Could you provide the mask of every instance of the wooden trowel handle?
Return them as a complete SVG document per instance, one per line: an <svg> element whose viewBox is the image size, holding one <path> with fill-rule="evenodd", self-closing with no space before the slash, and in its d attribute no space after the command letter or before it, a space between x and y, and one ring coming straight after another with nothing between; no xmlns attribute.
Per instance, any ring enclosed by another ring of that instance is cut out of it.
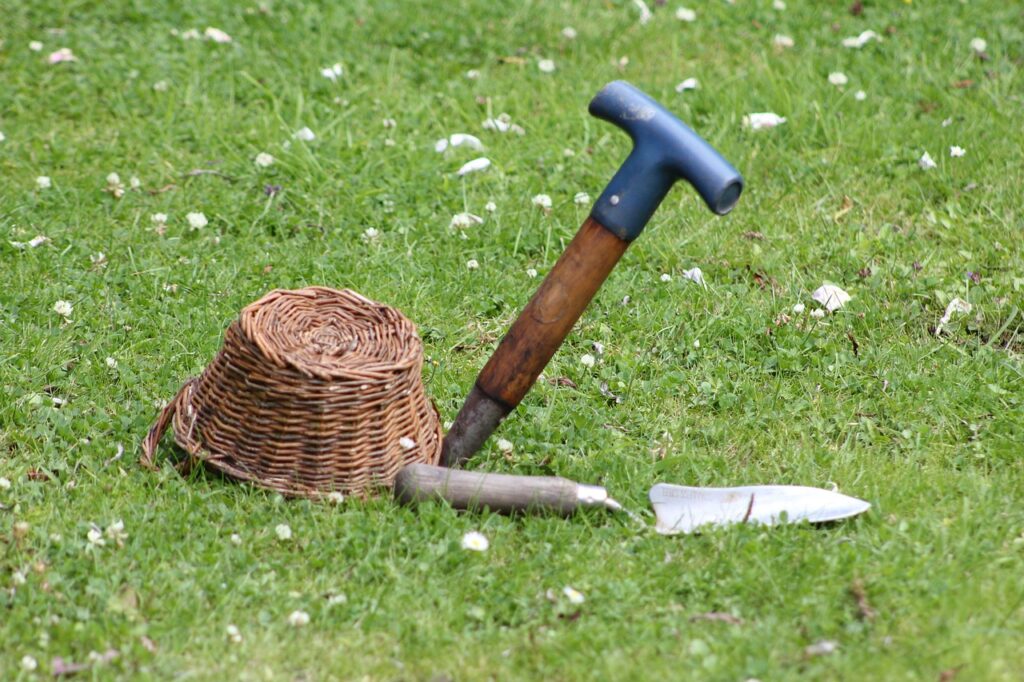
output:
<svg viewBox="0 0 1024 682"><path fill-rule="evenodd" d="M573 481L558 477L530 477L458 470L423 464L411 464L402 469L394 481L394 495L400 501L407 504L434 499L443 499L457 509L479 509L488 508L495 512L510 513L533 511L547 511L566 516L570 515L586 500L581 500L580 488L595 488L595 486L581 486Z"/></svg>

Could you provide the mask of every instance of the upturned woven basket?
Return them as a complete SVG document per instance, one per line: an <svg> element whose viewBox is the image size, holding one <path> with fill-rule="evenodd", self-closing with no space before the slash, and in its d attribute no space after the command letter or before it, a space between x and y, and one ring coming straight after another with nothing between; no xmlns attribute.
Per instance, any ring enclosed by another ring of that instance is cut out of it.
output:
<svg viewBox="0 0 1024 682"><path fill-rule="evenodd" d="M274 290L247 307L227 329L222 348L200 376L188 380L161 414L143 442L142 463L153 469L158 442L171 423L176 443L190 455L181 468L199 461L230 476L292 496L319 497L335 491L362 496L391 483L401 467L413 463L438 463L442 434L438 412L425 395L421 378L423 348L413 323L398 311L348 290L312 287L298 290Z"/></svg>

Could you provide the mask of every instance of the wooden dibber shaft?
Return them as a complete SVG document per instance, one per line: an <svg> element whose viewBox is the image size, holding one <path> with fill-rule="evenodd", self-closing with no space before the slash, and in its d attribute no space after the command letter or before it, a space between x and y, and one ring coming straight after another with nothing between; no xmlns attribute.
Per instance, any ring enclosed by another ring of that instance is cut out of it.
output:
<svg viewBox="0 0 1024 682"><path fill-rule="evenodd" d="M585 222L501 342L477 378L476 383L445 440L442 461L446 467L456 466L476 452L505 416L519 404L550 360L629 245L590 217Z"/></svg>

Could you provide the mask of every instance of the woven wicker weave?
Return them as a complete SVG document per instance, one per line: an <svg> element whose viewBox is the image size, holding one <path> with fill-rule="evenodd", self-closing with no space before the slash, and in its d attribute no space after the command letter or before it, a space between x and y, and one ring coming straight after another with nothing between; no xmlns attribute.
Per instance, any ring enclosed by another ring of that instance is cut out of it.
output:
<svg viewBox="0 0 1024 682"><path fill-rule="evenodd" d="M315 497L334 491L360 495L389 484L404 465L419 462L435 464L439 458L442 434L437 411L425 395L421 379L423 349L414 324L397 310L369 300L352 291L313 287L294 291L274 290L246 308L226 332L222 349L201 375L188 381L161 414L143 444L143 464L153 467L158 441L172 422L175 440L191 457L227 474L288 495Z"/></svg>

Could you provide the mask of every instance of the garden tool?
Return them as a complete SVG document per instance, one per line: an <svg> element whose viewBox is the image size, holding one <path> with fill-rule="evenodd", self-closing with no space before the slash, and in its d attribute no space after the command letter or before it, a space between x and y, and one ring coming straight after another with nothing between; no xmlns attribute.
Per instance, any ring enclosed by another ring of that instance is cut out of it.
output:
<svg viewBox="0 0 1024 682"><path fill-rule="evenodd" d="M833 491L804 486L762 485L725 488L707 488L658 483L648 493L656 518L655 531L664 535L691 533L707 526L721 526L746 522L767 525L805 521L815 523L839 520L857 515L870 508L870 503ZM442 499L458 509L488 508L500 512L547 511L567 516L584 507L602 507L640 519L609 496L603 487L577 483L560 477L535 477L471 472L413 463L400 471L394 485L396 498L405 503L421 502L431 499Z"/></svg>

